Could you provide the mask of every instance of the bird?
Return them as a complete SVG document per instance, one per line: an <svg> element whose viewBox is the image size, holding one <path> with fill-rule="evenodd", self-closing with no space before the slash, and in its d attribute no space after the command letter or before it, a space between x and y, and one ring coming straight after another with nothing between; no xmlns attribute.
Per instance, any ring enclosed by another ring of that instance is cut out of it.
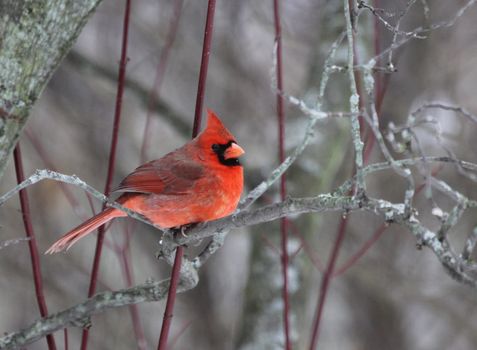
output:
<svg viewBox="0 0 477 350"><path fill-rule="evenodd" d="M230 131L228 131L214 111L207 109L208 116L206 128L193 139L177 149L156 160L150 161L136 168L132 173L125 177L113 191L122 194L115 200L121 205L142 215L155 225L165 229L178 228L197 223L215 220L233 214L238 204L243 188L243 167L239 159L245 152ZM67 250L79 240L113 219L128 216L125 212L115 208L109 207L65 234L44 253L51 254Z"/></svg>

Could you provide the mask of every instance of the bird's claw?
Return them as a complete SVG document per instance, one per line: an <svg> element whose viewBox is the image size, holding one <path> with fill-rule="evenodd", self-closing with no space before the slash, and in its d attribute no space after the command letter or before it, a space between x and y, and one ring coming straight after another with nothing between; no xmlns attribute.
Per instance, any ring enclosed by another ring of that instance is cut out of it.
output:
<svg viewBox="0 0 477 350"><path fill-rule="evenodd" d="M185 232L185 230L189 227L185 225L183 226L181 226L180 230L181 234L184 238L188 238L188 236Z"/></svg>

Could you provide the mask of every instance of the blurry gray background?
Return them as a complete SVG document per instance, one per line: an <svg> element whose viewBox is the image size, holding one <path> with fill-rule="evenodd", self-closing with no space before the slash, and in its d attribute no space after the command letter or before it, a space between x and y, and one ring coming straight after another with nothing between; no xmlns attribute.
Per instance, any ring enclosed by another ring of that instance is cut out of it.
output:
<svg viewBox="0 0 477 350"><path fill-rule="evenodd" d="M416 250L414 236L396 226L391 226L363 257L344 274L332 280L321 329L320 349L473 349L477 347L476 292L452 280L429 250ZM21 138L26 173L53 165L59 172L77 175L99 190L104 188L112 125L124 1L104 0L51 80L37 104ZM271 246L279 246L279 223L274 223L231 232L224 246L200 272L200 284L193 290L178 296L171 333L172 349L279 349L283 347L280 258ZM248 189L261 181L278 163L275 96L269 84L274 35L272 1L218 0L205 103L218 113L246 151L244 163ZM459 105L477 113L475 90L477 75L477 8L472 8L451 28L435 31L425 40L414 40L397 52L395 64L398 71L391 76L380 116L383 125L402 122L410 111L424 101L437 99ZM147 111L147 100L173 11L173 0L135 0L132 9L127 71L128 87L125 92L114 184L140 164L140 153ZM191 132L207 2L184 0L177 36L172 47L159 98L160 109L153 111L146 159L157 158L187 141ZM282 2L284 90L313 104L316 97L323 61L330 46L344 26L341 1L292 0ZM348 119L331 119L318 123L314 142L288 173L289 191L292 196L308 196L330 191L350 176L353 167ZM26 243L0 250L0 332L17 330L39 318ZM41 257L45 293L50 313L85 300L96 239L92 236L75 245L68 253ZM46 182L29 188L34 228L41 253L62 234L92 214L83 191L68 187L78 204L73 208L58 183ZM307 348L321 277L303 248L291 260L292 335L297 349ZM137 347L129 309L121 307L92 318L90 349L133 349ZM129 224L132 231L129 257L135 283L168 277L170 269L153 257L160 235L141 223ZM337 214L319 214L293 218L293 230L306 240L306 247L325 264L341 217ZM123 255L117 248L123 246L125 220L118 220L109 230L101 264L99 290L118 289L127 286ZM434 113L443 124L443 142L464 160L476 162L475 124L442 112ZM383 221L370 214L352 214L338 266L357 251ZM161 324L164 302L138 305L140 320L148 350L156 347ZM0 208L0 240L21 237L24 233L17 198ZM368 182L372 196L401 201L404 182L396 176L371 176ZM325 110L348 109L347 75L340 72L333 75L326 95ZM373 55L373 17L367 12L361 15L357 36L357 47L361 61ZM291 150L299 141L307 118L294 108L287 108L287 150ZM429 1L431 21L449 18L465 1ZM446 167L441 176L475 199L475 186ZM409 30L425 23L421 2L417 2L402 25ZM433 130L422 129L420 141L428 154L445 154L432 137ZM453 231L458 244L477 222L470 211ZM0 185L1 194L16 185L12 161ZM401 12L407 1L382 1L381 6L390 12ZM70 348L78 347L82 330L69 329ZM415 197L424 214L429 211L429 202L422 195ZM290 234L290 252L294 253L301 243L296 234ZM279 199L274 186L259 205ZM344 45L337 54L338 63L345 65L346 50ZM380 26L383 47L389 44L390 35ZM46 349L46 342L42 339L27 349ZM383 159L376 148L371 161ZM62 344L62 332L56 334L57 344Z"/></svg>

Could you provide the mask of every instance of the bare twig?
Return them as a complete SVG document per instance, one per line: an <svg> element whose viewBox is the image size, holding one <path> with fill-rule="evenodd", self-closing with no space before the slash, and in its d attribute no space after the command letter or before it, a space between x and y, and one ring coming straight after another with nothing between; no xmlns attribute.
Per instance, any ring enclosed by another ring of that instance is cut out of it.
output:
<svg viewBox="0 0 477 350"><path fill-rule="evenodd" d="M367 70L365 73L365 85L368 98L368 108L371 112L371 120L365 113L363 115L369 124L379 147L384 157L391 165L397 174L405 178L407 183L407 188L404 194L404 204L405 204L407 213L410 213L413 198L415 190L415 186L411 171L403 165L397 165L386 145L384 139L380 130L379 121L374 100L374 79L371 70Z"/></svg>
<svg viewBox="0 0 477 350"><path fill-rule="evenodd" d="M363 161L363 143L361 139L361 134L359 121L357 116L353 116L351 119L351 134L353 142L355 155L356 185L354 189L355 195L364 195L365 189L364 177L362 173ZM346 29L348 45L348 67L353 67L354 65L353 32L350 9L348 0L343 0L344 8L344 14L346 21ZM357 89L354 72L351 68L348 72L351 95L349 100L350 104L350 111L353 113L359 114L359 103L360 97L357 91Z"/></svg>
<svg viewBox="0 0 477 350"><path fill-rule="evenodd" d="M465 117L470 121L476 123L477 123L477 116L469 112L465 109L459 106L448 105L444 103L436 102L429 102L431 103L426 103L422 105L416 109L410 114L413 116L417 116L415 115L419 114L428 109L439 109L451 111L458 113Z"/></svg>
<svg viewBox="0 0 477 350"><path fill-rule="evenodd" d="M405 9L401 12L398 18L395 28L399 30L401 23L405 16L417 0L409 0L406 5ZM393 64L392 60L393 56L393 52L392 49L389 53L388 57L388 61L387 65L389 68L393 68ZM391 45L395 43L398 37L398 36L397 32L394 32L393 35L392 43ZM421 38L419 39L426 38L417 34L414 38Z"/></svg>
<svg viewBox="0 0 477 350"><path fill-rule="evenodd" d="M415 35L410 35L405 37L400 40L394 42L380 53L372 58L371 60L377 61L378 58L386 55L391 51L393 51L402 46L414 38L421 36L421 34L427 33L431 31L439 29L448 28L454 25L465 13L467 11L475 4L477 0L469 0L466 4L461 7L451 18L451 19L438 22L424 27L420 27L416 28L412 31Z"/></svg>
<svg viewBox="0 0 477 350"><path fill-rule="evenodd" d="M425 39L425 37L417 35L416 33L412 31L407 32L399 29L400 20L404 17L405 12L400 16L398 21L395 26L391 25L384 17L380 15L376 8L365 3L365 1L359 1L358 6L358 10L363 8L369 10L387 29L393 33L395 38L398 35L409 37L409 36L421 39ZM407 5L408 10L416 0L411 0Z"/></svg>

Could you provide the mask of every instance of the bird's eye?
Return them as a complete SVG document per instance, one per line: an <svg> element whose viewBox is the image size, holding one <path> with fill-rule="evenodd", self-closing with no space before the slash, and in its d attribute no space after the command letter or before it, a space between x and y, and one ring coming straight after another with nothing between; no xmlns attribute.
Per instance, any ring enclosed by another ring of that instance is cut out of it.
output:
<svg viewBox="0 0 477 350"><path fill-rule="evenodd" d="M213 144L211 148L212 148L212 150L216 152L220 149L220 145L216 144Z"/></svg>

